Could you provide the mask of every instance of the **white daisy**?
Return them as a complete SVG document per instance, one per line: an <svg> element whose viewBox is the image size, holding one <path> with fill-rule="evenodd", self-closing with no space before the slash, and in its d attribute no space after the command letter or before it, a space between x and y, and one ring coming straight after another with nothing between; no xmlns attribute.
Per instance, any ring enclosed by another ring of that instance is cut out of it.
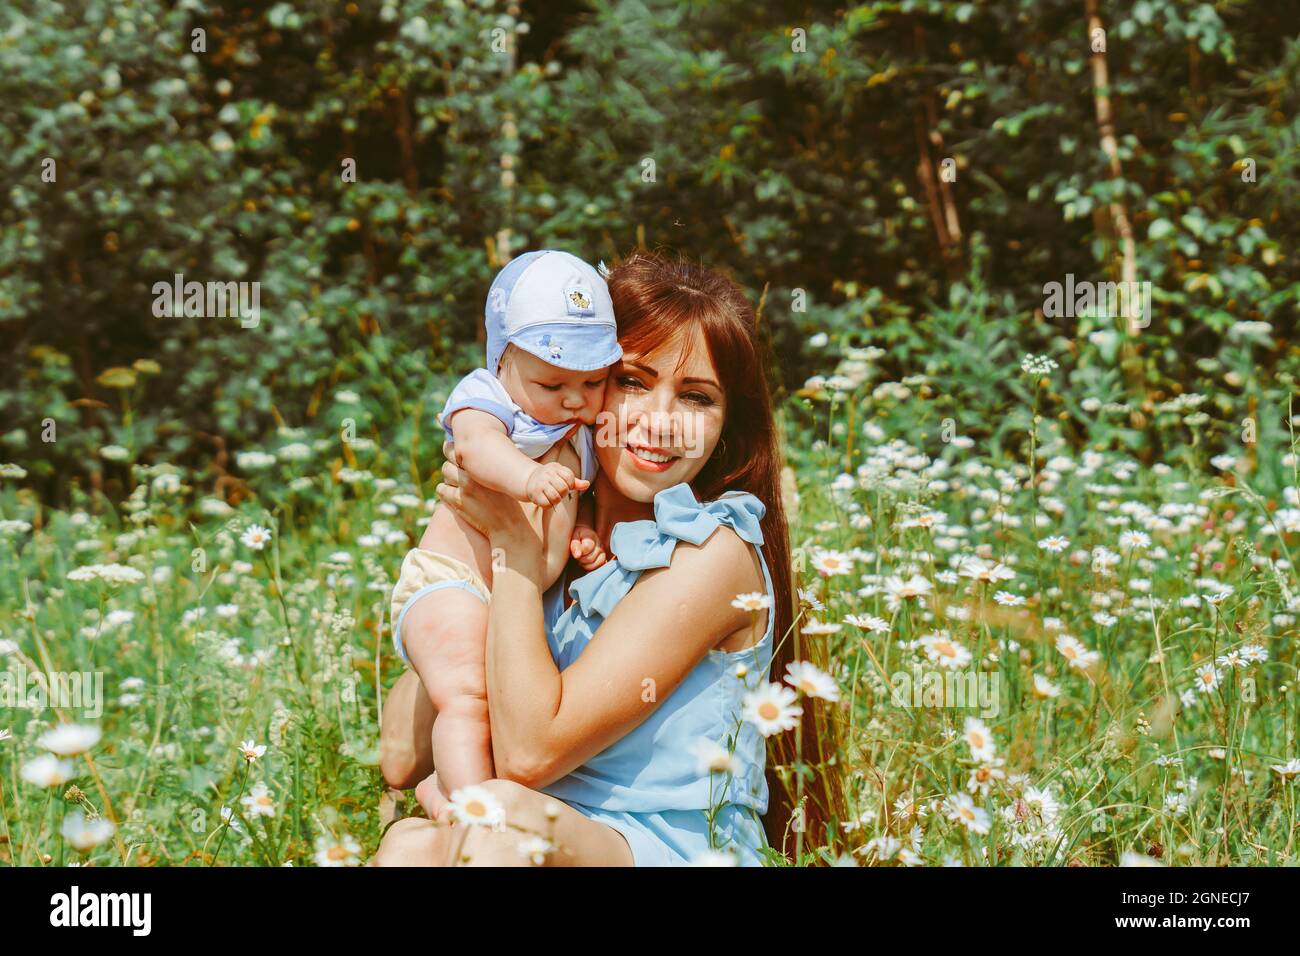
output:
<svg viewBox="0 0 1300 956"><path fill-rule="evenodd" d="M98 727L74 724L61 724L40 737L37 742L39 746L61 756L71 756L83 753L92 748L100 739L102 735Z"/></svg>
<svg viewBox="0 0 1300 956"><path fill-rule="evenodd" d="M989 816L985 810L974 805L972 797L964 792L948 796L944 802L944 812L948 819L959 823L974 833L983 835L989 832L991 825Z"/></svg>
<svg viewBox="0 0 1300 956"><path fill-rule="evenodd" d="M840 691L834 679L811 663L806 661L796 661L787 664L785 682L807 695L834 702L840 700Z"/></svg>
<svg viewBox="0 0 1300 956"><path fill-rule="evenodd" d="M825 605L822 603L813 590L804 588L798 588L798 595L801 603L808 605L813 610L819 612L825 610Z"/></svg>
<svg viewBox="0 0 1300 956"><path fill-rule="evenodd" d="M344 834L340 840L324 834L317 838L315 860L319 867L337 867L356 866L360 864L361 845L352 835Z"/></svg>
<svg viewBox="0 0 1300 956"><path fill-rule="evenodd" d="M888 633L890 629L890 623L882 618L867 615L863 616L853 615L846 615L845 622L870 633Z"/></svg>
<svg viewBox="0 0 1300 956"><path fill-rule="evenodd" d="M739 774L742 768L740 763L733 754L716 742L705 738L695 740L691 750L696 758L697 773L703 774L720 773L734 775Z"/></svg>
<svg viewBox="0 0 1300 956"><path fill-rule="evenodd" d="M109 821L99 818L90 820L83 813L75 812L66 816L61 828L61 834L70 846L81 852L86 852L111 838L115 830L114 825Z"/></svg>
<svg viewBox="0 0 1300 956"><path fill-rule="evenodd" d="M974 717L967 717L964 722L963 735L974 760L987 762L996 758L996 744L992 734L981 719Z"/></svg>
<svg viewBox="0 0 1300 956"><path fill-rule="evenodd" d="M1208 693L1216 689L1219 685L1220 673L1214 663L1207 663L1195 669L1195 688L1202 693Z"/></svg>
<svg viewBox="0 0 1300 956"><path fill-rule="evenodd" d="M241 743L239 747L240 752L246 761L251 763L264 755L267 749L266 745L259 745L250 739Z"/></svg>
<svg viewBox="0 0 1300 956"><path fill-rule="evenodd" d="M455 820L460 824L474 826L485 826L498 830L504 828L506 818L505 807L492 792L479 785L469 785L457 789L451 794L450 805Z"/></svg>
<svg viewBox="0 0 1300 956"><path fill-rule="evenodd" d="M1242 655L1239 650L1232 650L1217 657L1216 662L1220 667L1229 668L1237 667L1244 668L1248 666L1248 663Z"/></svg>
<svg viewBox="0 0 1300 956"><path fill-rule="evenodd" d="M918 575L913 575L906 580L898 576L891 576L887 578L884 584L887 593L886 600L890 611L897 610L903 601L924 598L932 592L933 586L930 581Z"/></svg>
<svg viewBox="0 0 1300 956"><path fill-rule="evenodd" d="M1267 649L1258 644L1251 643L1243 645L1238 651L1245 661L1253 663L1261 663L1265 662L1270 658Z"/></svg>
<svg viewBox="0 0 1300 956"><path fill-rule="evenodd" d="M853 559L847 555L836 551L819 551L812 556L812 567L823 577L829 577L849 573L853 567Z"/></svg>
<svg viewBox="0 0 1300 956"><path fill-rule="evenodd" d="M1004 758L994 758L990 760L985 760L972 769L968 782L967 789L972 794L987 796L994 782L1004 780L1007 776L1002 768L1005 763Z"/></svg>
<svg viewBox="0 0 1300 956"><path fill-rule="evenodd" d="M1300 759L1292 758L1287 763L1279 765L1277 764L1270 765L1272 770L1279 774L1284 780L1289 782L1300 775Z"/></svg>
<svg viewBox="0 0 1300 956"><path fill-rule="evenodd" d="M794 690L777 683L767 683L746 694L743 700L743 719L751 723L766 737L796 727L803 710L795 703L797 698Z"/></svg>
<svg viewBox="0 0 1300 956"><path fill-rule="evenodd" d="M1059 696L1060 690L1058 686L1054 684L1041 674L1033 674L1033 681L1034 685L1033 690L1035 696L1041 699L1049 699Z"/></svg>
<svg viewBox="0 0 1300 956"><path fill-rule="evenodd" d="M772 607L773 602L770 595L761 592L740 593L730 602L731 606L743 610L754 612Z"/></svg>
<svg viewBox="0 0 1300 956"><path fill-rule="evenodd" d="M929 807L926 803L916 800L914 796L909 794L897 798L893 804L894 814L904 821L913 818L921 819L929 813Z"/></svg>
<svg viewBox="0 0 1300 956"><path fill-rule="evenodd" d="M240 799L246 812L249 816L264 816L273 818L276 814L276 809L274 801L266 784L258 781L253 787L251 791Z"/></svg>
<svg viewBox="0 0 1300 956"><path fill-rule="evenodd" d="M1143 532L1135 530L1124 531L1120 536L1119 543L1121 548L1125 550L1136 550L1145 549L1150 546L1151 540L1149 536Z"/></svg>
<svg viewBox="0 0 1300 956"><path fill-rule="evenodd" d="M975 581L994 583L1001 580L1010 580L1015 577L1015 573L1005 565L999 562L989 562L973 557L969 557L963 560L959 569L959 574Z"/></svg>
<svg viewBox="0 0 1300 956"><path fill-rule="evenodd" d="M1084 672L1100 661L1100 654L1089 649L1073 636L1062 634L1057 638L1056 645L1057 650L1066 658L1070 666Z"/></svg>
<svg viewBox="0 0 1300 956"><path fill-rule="evenodd" d="M260 551L264 548L271 538L271 530L262 526L253 523L245 530L240 539L243 544L253 550Z"/></svg>
<svg viewBox="0 0 1300 956"><path fill-rule="evenodd" d="M861 847L857 848L853 852L864 857L873 858L880 862L885 862L894 858L902 849L902 841L892 836L882 835L872 839Z"/></svg>
<svg viewBox="0 0 1300 956"><path fill-rule="evenodd" d="M540 836L532 836L521 841L517 847L518 851L535 865L540 866L545 864L547 856L556 849L550 841Z"/></svg>
<svg viewBox="0 0 1300 956"><path fill-rule="evenodd" d="M21 779L40 787L52 787L59 786L73 779L75 772L73 764L52 754L45 754L24 764L20 771Z"/></svg>
<svg viewBox="0 0 1300 956"><path fill-rule="evenodd" d="M923 636L918 640L928 660L949 669L959 669L969 664L972 658L971 652L944 631Z"/></svg>

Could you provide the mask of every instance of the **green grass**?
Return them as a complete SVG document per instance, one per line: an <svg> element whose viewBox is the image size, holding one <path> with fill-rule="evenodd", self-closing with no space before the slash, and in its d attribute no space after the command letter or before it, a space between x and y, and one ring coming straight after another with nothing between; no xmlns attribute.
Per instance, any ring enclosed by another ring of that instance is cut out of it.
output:
<svg viewBox="0 0 1300 956"><path fill-rule="evenodd" d="M1232 461L1142 462L1111 449L1071 450L1050 421L1023 435L1015 455L912 426L920 399L880 402L858 381L832 402L796 408L788 442L799 492L792 535L806 596L798 634L801 655L835 678L839 701L800 701L822 736L802 775L782 769L801 794L833 810L830 828L791 833L789 862L880 864L1281 864L1295 861L1296 809L1296 617L1300 587L1289 559L1300 525L1293 460L1242 447ZM120 501L97 495L62 511L41 505L12 466L0 486L6 557L0 576L0 656L11 675L0 715L0 820L0 862L28 865L313 865L319 852L357 863L379 842L378 705L400 669L387 629L387 594L404 550L420 535L428 489L329 461L337 447L325 438L290 452L250 476L255 495L234 508L185 483L197 479L169 466L112 465L132 492ZM996 690L979 722L976 708L901 705L898 675L945 669ZM20 671L103 674L103 716L27 704L33 683L16 689ZM47 787L26 779L60 720L97 727L103 734L87 752L68 756L68 781ZM113 834L83 853L60 832L68 815L114 820ZM140 581L114 584L69 573L95 563L137 568ZM909 580L925 593L891 602L889 589ZM254 525L271 530L260 550L247 543ZM245 740L267 748L251 761L240 750ZM1275 501L1254 493L1254 486L1284 488ZM1055 535L1069 540L1059 552L1040 546Z"/></svg>

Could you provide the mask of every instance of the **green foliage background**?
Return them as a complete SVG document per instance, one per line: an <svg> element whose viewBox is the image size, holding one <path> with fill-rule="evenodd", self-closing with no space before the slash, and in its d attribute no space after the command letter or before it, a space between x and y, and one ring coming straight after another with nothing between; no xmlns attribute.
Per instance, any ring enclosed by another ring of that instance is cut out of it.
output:
<svg viewBox="0 0 1300 956"><path fill-rule="evenodd" d="M1192 444L1212 453L1260 409L1261 449L1280 433L1300 357L1296 347L1300 45L1292 0L1101 3L1122 179L1112 178L1099 143L1084 1L777 3L731 0L685 4L638 0L525 3L515 16L498 0L258 3L11 0L0 15L0 320L0 457L23 464L49 500L66 496L69 483L125 492L125 470L97 457L105 443L127 447L130 461L175 461L215 480L240 472L226 452L259 447L278 425L306 429L321 442L351 416L390 470L428 476L439 438L432 421L448 383L482 359L476 336L503 229L511 252L551 245L610 262L639 243L670 246L735 275L763 304L784 395L833 368L848 347L878 345L885 371L925 376L919 426L953 416L964 432L997 441L1019 421L1006 410L1022 398L1004 370L1028 350L1063 358L1073 389L1051 408L1075 443L1106 441L1152 461ZM1109 203L1124 202L1136 233L1138 277L1156 286L1153 324L1127 344L1095 318L1044 320L1042 285L1070 274L1101 281L1120 277ZM152 285L180 272L189 280L260 281L262 318L254 330L230 318L154 317ZM917 163L955 160L951 197L961 238L940 245L934 194ZM1188 390L1212 396L1202 427L1167 427L1161 404ZM811 405L789 405L793 426L816 426ZM1090 395L1120 413L1099 417L1078 404ZM357 182L342 181L343 159L356 159ZM42 181L43 160L54 159L57 180ZM361 397L340 411L340 389ZM58 440L41 440L51 418Z"/></svg>
<svg viewBox="0 0 1300 956"><path fill-rule="evenodd" d="M16 558L3 566L0 615L7 659L108 670L115 699L84 808L120 824L98 858L135 864L311 861L348 833L374 851L378 700L400 667L383 627L393 572L431 495L441 435L433 420L452 381L481 362L482 301L502 257L546 245L610 263L639 245L676 249L737 277L761 308L800 506L792 534L800 562L841 546L879 579L932 542L918 527L924 499L1017 565L1030 605L1106 655L1086 678L1051 643L982 613L953 628L1011 687L1012 710L998 725L1011 764L1062 799L1061 829L1043 846L1018 845L1006 820L983 847L934 812L921 852L927 861L1116 861L1128 850L1201 864L1295 859L1293 552L1271 516L1298 499L1294 451L1300 215L1300 53L1294 0L1018 0L843 3L391 0L212 3L196 0L8 0L0 11L0 436L0 537ZM968 769L948 745L949 717L894 709L863 655L890 655L929 626L909 609L898 628L863 639L857 627L803 646L850 691L848 729L831 720L817 774L801 759L798 776L835 817L793 860L832 862L887 799L960 792ZM1150 556L1125 561L1170 612L1147 622L1082 559L1058 560L1039 546L1047 526L1084 546L1114 545L1116 499L1172 515ZM1153 283L1155 316L1133 336L1112 317L1044 318L1045 283L1121 279L1120 209L1132 226L1136 278ZM261 321L154 314L154 283L185 280L260 282ZM0 861L50 862L59 805L13 779ZM882 591L804 569L831 623L848 611L884 614ZM1236 639L1267 651L1256 700L1229 664L1216 694L1204 693L1205 665ZM84 580L91 556L138 565L139 583L120 589ZM42 747L40 716L13 724L13 767ZM1090 9L1105 25L1107 85L1096 89ZM249 816L254 783L274 785L275 815ZM1059 680L1059 700L1029 700L1029 674ZM1112 108L1115 151L1104 150L1097 105ZM1019 371L1026 352L1059 362L1047 375ZM235 746L250 736L271 748L254 765ZM265 549L244 540L254 522L274 529ZM1184 479L1210 465L1215 487Z"/></svg>

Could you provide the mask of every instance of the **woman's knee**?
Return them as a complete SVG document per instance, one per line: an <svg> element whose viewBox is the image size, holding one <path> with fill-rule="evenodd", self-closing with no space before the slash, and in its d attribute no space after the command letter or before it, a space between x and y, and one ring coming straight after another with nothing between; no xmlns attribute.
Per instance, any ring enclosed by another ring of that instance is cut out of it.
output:
<svg viewBox="0 0 1300 956"><path fill-rule="evenodd" d="M516 807L527 797L523 796L534 792L520 784L510 780L494 778L484 781L479 785L501 803L508 812L512 807Z"/></svg>
<svg viewBox="0 0 1300 956"><path fill-rule="evenodd" d="M444 865L440 858L441 838L440 829L429 820L417 818L407 818L398 821L389 828L371 862L375 866L437 866Z"/></svg>
<svg viewBox="0 0 1300 956"><path fill-rule="evenodd" d="M385 720L380 736L380 753L379 764L382 776L389 787L402 790L414 787L427 773L421 775L420 756L415 739L409 728L397 728Z"/></svg>
<svg viewBox="0 0 1300 956"><path fill-rule="evenodd" d="M395 789L410 789L432 772L429 733L435 715L417 675L412 671L406 671L393 687L385 706L380 734L380 770L387 784Z"/></svg>
<svg viewBox="0 0 1300 956"><path fill-rule="evenodd" d="M514 781L503 779L490 779L479 785L485 789L502 805L507 822L523 828L534 829L540 827L547 818L547 805L553 803L558 810L560 804L557 798L531 789Z"/></svg>
<svg viewBox="0 0 1300 956"><path fill-rule="evenodd" d="M410 742L401 739L393 740L381 735L380 758L379 763L382 776L388 787L398 790L406 790L415 786L429 774L421 775L417 753Z"/></svg>

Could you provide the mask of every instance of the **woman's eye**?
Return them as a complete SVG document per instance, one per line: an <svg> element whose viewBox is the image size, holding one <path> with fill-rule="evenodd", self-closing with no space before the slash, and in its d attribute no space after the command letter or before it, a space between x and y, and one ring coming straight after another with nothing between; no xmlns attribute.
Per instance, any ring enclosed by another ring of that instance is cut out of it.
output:
<svg viewBox="0 0 1300 956"><path fill-rule="evenodd" d="M641 383L634 376L626 375L621 375L616 378L617 384L623 388L642 388Z"/></svg>
<svg viewBox="0 0 1300 956"><path fill-rule="evenodd" d="M703 405L712 405L713 401L709 396L698 392L693 392L683 395L684 399L694 404Z"/></svg>

